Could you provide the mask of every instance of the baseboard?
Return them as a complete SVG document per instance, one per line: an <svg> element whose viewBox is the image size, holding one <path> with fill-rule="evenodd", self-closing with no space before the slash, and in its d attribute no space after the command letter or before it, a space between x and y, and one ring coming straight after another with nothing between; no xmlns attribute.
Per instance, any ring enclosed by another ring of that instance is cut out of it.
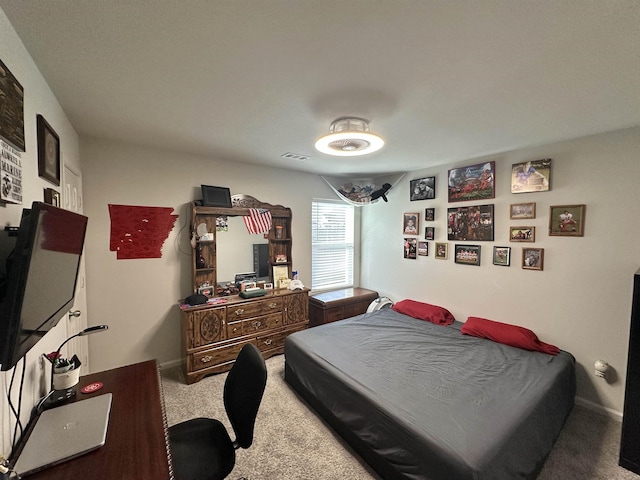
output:
<svg viewBox="0 0 640 480"><path fill-rule="evenodd" d="M160 370L167 370L173 368L178 367L181 365L182 361L181 359L178 359L167 362L161 363L159 365Z"/></svg>
<svg viewBox="0 0 640 480"><path fill-rule="evenodd" d="M623 413L613 409L600 405L577 396L575 398L575 404L588 409L595 412L606 416L619 422L622 422Z"/></svg>

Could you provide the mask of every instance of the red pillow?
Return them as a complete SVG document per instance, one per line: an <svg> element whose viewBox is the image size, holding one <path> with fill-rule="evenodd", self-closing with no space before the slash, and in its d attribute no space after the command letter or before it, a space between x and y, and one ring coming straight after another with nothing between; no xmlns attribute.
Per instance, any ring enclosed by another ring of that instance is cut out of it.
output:
<svg viewBox="0 0 640 480"><path fill-rule="evenodd" d="M418 319L425 320L438 325L451 325L455 319L451 313L445 308L409 299L405 299L394 304L392 308L395 311Z"/></svg>
<svg viewBox="0 0 640 480"><path fill-rule="evenodd" d="M527 350L543 352L552 355L556 355L560 351L558 347L540 341L534 332L523 327L508 324L477 317L470 316L461 328L461 333L491 340L497 342Z"/></svg>

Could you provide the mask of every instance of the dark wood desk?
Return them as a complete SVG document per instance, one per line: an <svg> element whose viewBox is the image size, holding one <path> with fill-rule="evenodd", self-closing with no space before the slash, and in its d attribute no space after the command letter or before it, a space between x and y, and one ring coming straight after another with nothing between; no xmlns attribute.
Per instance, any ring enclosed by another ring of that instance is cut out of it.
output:
<svg viewBox="0 0 640 480"><path fill-rule="evenodd" d="M115 369L83 376L76 387L77 391L75 401L80 401L91 397L109 392L113 394L112 403L105 445L94 451L27 477L30 480L84 479L107 480L129 479L144 480L161 480L173 478L169 449L167 427L158 366L155 359ZM81 387L93 382L103 382L103 388L92 394L80 394Z"/></svg>

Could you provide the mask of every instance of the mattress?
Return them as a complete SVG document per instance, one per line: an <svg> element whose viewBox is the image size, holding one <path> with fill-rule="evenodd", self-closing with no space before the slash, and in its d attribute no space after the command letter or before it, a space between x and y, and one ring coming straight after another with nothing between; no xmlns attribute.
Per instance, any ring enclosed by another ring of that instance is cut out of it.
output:
<svg viewBox="0 0 640 480"><path fill-rule="evenodd" d="M573 406L575 392L575 359L563 350L556 356L524 350L461 334L459 321L445 328L386 309L321 326L290 335L285 342L285 378L384 479L535 479Z"/></svg>

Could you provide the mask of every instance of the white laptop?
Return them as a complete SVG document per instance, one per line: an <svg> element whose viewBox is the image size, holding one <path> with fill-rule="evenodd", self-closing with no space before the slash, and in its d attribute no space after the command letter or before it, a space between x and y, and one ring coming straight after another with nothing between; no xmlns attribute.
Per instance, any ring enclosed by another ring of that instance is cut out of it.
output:
<svg viewBox="0 0 640 480"><path fill-rule="evenodd" d="M105 442L112 398L111 392L44 411L40 416L17 461L14 468L19 475L24 476L82 455L103 446Z"/></svg>

